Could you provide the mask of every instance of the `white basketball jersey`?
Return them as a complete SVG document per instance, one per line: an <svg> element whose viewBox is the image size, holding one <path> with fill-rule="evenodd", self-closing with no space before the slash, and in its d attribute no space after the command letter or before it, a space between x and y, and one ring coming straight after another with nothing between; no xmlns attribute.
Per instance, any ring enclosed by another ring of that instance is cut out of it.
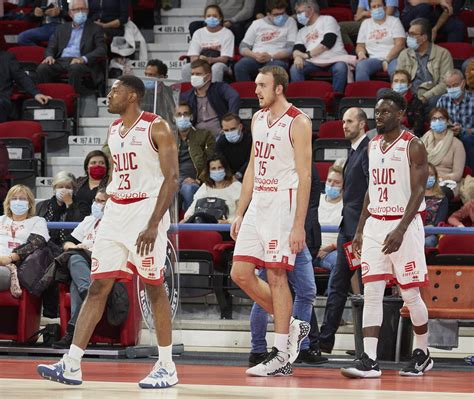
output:
<svg viewBox="0 0 474 399"><path fill-rule="evenodd" d="M158 150L152 140L151 133L152 124L159 120L160 116L147 112L142 112L133 126L129 130L121 131L122 125L122 119L115 120L109 128L108 139L109 146L113 159L113 168L112 179L107 188L107 193L113 198L119 200L131 200L152 197L157 197L164 179L159 163L159 159Z"/></svg>
<svg viewBox="0 0 474 399"><path fill-rule="evenodd" d="M378 135L371 140L369 144L369 204L368 209L370 214L380 216L389 216L402 217L405 212L411 193L409 147L411 141L416 137L410 132L405 130L400 135L391 145L382 151L382 143L383 135ZM420 206L419 211L423 211L425 207L424 199Z"/></svg>
<svg viewBox="0 0 474 399"><path fill-rule="evenodd" d="M255 159L254 164L254 192L277 192L282 190L297 189L298 185L298 176L296 171L293 145L290 133L291 124L296 117L301 114L308 116L294 106L290 106L286 113L271 125L269 124L268 119L270 112L268 109L259 110L253 124L252 133Z"/></svg>

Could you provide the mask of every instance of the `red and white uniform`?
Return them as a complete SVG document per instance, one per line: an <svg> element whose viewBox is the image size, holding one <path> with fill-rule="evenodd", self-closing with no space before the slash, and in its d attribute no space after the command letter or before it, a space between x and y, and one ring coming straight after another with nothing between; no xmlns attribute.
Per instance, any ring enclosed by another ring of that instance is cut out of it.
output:
<svg viewBox="0 0 474 399"><path fill-rule="evenodd" d="M268 121L270 111L266 109L259 110L252 126L254 157L254 183L252 199L243 220L238 236L234 252L234 261L241 261L250 262L260 267L275 268L284 268L291 271L294 266L295 255L290 252L289 237L293 224L296 207L296 192L298 185L298 177L295 164L295 155L292 140L290 133L292 123L297 116L305 114L292 105L282 117L270 125Z"/></svg>
<svg viewBox="0 0 474 399"><path fill-rule="evenodd" d="M159 163L158 150L152 140L151 129L153 124L161 119L153 113L143 112L129 130L122 130L122 120L118 119L111 124L108 135L108 143L113 159L112 179L106 190L111 197L106 204L103 217L93 246L91 271L93 279L114 278L121 280L131 280L133 273L138 273L141 279L150 284L162 284L166 254L167 234L170 224L170 218L167 211L158 227L158 234L153 252L142 258L137 253L136 241L140 232L145 230L155 207L156 201L164 179Z"/></svg>
<svg viewBox="0 0 474 399"><path fill-rule="evenodd" d="M424 252L424 230L423 223L420 213L415 216L404 235L402 243L398 251L386 256L382 252L383 243L387 235L396 228L405 213L411 194L410 164L409 151L410 144L416 137L408 131L403 131L397 139L383 151L382 147L383 135L376 136L369 142L369 201L368 210L371 215L368 219L364 228L361 265L363 283L381 280L396 280L402 288L425 285L427 281L427 270ZM424 199L419 208L419 212L425 211L425 204Z"/></svg>

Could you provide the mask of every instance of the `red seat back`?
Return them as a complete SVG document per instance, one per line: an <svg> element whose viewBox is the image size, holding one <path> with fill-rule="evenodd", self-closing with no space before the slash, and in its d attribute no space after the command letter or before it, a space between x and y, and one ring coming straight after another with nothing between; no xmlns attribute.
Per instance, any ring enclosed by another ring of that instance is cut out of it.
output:
<svg viewBox="0 0 474 399"><path fill-rule="evenodd" d="M240 81L238 82L234 82L230 84L232 88L236 90L239 94L241 98L252 98L252 99L256 98L256 96L255 92L256 86L255 82L251 81Z"/></svg>
<svg viewBox="0 0 474 399"><path fill-rule="evenodd" d="M341 120L334 120L332 121L328 121L321 124L319 129L318 136L320 138L345 138L344 134L343 125L343 121Z"/></svg>
<svg viewBox="0 0 474 399"><path fill-rule="evenodd" d="M219 244L223 241L222 237L218 232L214 231L179 231L178 236L178 246L180 250L205 250L203 251L213 252L215 245Z"/></svg>
<svg viewBox="0 0 474 399"><path fill-rule="evenodd" d="M360 81L347 84L346 88L344 93L345 97L376 97L378 89L386 88L390 89L391 87L390 82L378 81L371 80L369 81Z"/></svg>
<svg viewBox="0 0 474 399"><path fill-rule="evenodd" d="M460 60L464 60L474 56L474 47L471 43L457 42L445 42L441 43L438 43L439 46L447 49L450 53L453 59Z"/></svg>
<svg viewBox="0 0 474 399"><path fill-rule="evenodd" d="M298 82L291 82L288 87L286 95L289 98L311 98L318 97L324 99L333 94L332 86L330 83L322 81L302 81Z"/></svg>
<svg viewBox="0 0 474 399"><path fill-rule="evenodd" d="M323 15L329 15L334 17L338 22L349 21L353 21L354 16L351 9L350 8L342 7L328 7L320 10L320 14Z"/></svg>
<svg viewBox="0 0 474 399"><path fill-rule="evenodd" d="M440 255L447 254L465 254L467 255L474 254L474 235L464 235L460 236L454 235L445 235L440 238L438 245L438 250Z"/></svg>
<svg viewBox="0 0 474 399"><path fill-rule="evenodd" d="M37 85L38 90L45 95L51 96L52 98L59 99L63 100L66 104L68 116L74 116L75 100L77 94L74 89L72 85L65 83L42 83Z"/></svg>
<svg viewBox="0 0 474 399"><path fill-rule="evenodd" d="M10 121L8 122L0 123L0 138L24 138L31 139L33 143L34 147L36 153L41 153L42 149L42 140L46 135L43 131L40 123L33 121Z"/></svg>
<svg viewBox="0 0 474 399"><path fill-rule="evenodd" d="M326 181L329 169L332 165L334 163L330 162L315 162L316 167L318 171L320 181L323 182L325 182Z"/></svg>
<svg viewBox="0 0 474 399"><path fill-rule="evenodd" d="M13 53L16 57L19 62L30 62L34 63L39 64L43 61L44 57L45 49L44 47L36 46L18 46L14 47L8 48L8 52Z"/></svg>

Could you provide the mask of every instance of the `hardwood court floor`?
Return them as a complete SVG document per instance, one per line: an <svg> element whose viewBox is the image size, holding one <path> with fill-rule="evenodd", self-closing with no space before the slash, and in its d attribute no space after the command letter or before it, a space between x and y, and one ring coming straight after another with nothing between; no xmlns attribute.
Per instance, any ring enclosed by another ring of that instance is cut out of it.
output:
<svg viewBox="0 0 474 399"><path fill-rule="evenodd" d="M469 372L433 371L423 377L415 378L400 377L396 371L385 371L381 379L361 380L353 380L342 377L338 370L318 368L296 368L294 377L280 378L253 378L245 376L245 368L229 366L177 365L180 384L174 388L163 390L141 390L136 383L147 374L152 366L153 362L147 363L99 361L83 361L84 383L78 387L65 386L40 379L35 370L38 360L6 359L0 361L0 397L6 399L126 399L137 398L198 399L230 398L281 399L313 399L317 398L346 399L422 399L439 399L473 398L474 387L473 374ZM47 359L45 363L51 363L51 359Z"/></svg>

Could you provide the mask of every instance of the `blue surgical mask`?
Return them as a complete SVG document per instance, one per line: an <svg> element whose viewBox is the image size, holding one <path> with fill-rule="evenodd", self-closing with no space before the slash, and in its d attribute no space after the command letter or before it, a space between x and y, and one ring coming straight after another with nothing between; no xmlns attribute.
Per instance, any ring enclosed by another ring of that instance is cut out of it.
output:
<svg viewBox="0 0 474 399"><path fill-rule="evenodd" d="M218 169L220 170L216 170L210 171L210 178L216 182L220 182L224 180L226 173L224 169Z"/></svg>
<svg viewBox="0 0 474 399"><path fill-rule="evenodd" d="M12 212L15 216L20 216L25 214L29 209L29 202L26 200L11 200L10 204L10 208Z"/></svg>
<svg viewBox="0 0 474 399"><path fill-rule="evenodd" d="M83 12L75 12L73 16L73 20L76 25L81 25L86 22L87 18L87 13Z"/></svg>
<svg viewBox="0 0 474 399"><path fill-rule="evenodd" d="M102 204L100 204L94 201L91 207L91 214L94 218L99 219L100 219L103 217L104 205Z"/></svg>
<svg viewBox="0 0 474 399"><path fill-rule="evenodd" d="M326 183L325 188L325 193L330 199L334 199L338 198L341 194L341 187L339 187L331 186Z"/></svg>
<svg viewBox="0 0 474 399"><path fill-rule="evenodd" d="M431 189L434 185L436 181L436 180L435 176L429 176L427 180L426 187L427 189Z"/></svg>
<svg viewBox="0 0 474 399"><path fill-rule="evenodd" d="M211 28L214 28L220 25L220 21L218 18L214 17L210 16L212 17L208 17L204 19L205 24Z"/></svg>
<svg viewBox="0 0 474 399"><path fill-rule="evenodd" d="M176 118L176 123L178 130L183 131L188 129L192 126L191 119L190 117L181 116L181 117Z"/></svg>
<svg viewBox="0 0 474 399"><path fill-rule="evenodd" d="M462 96L463 91L461 87L459 86L455 87L447 88L447 93L449 97L453 100L457 100L458 99Z"/></svg>
<svg viewBox="0 0 474 399"><path fill-rule="evenodd" d="M273 17L273 24L279 27L284 26L287 20L288 20L288 16L287 14L283 14L275 17Z"/></svg>
<svg viewBox="0 0 474 399"><path fill-rule="evenodd" d="M385 11L383 7L378 7L376 8L371 10L371 15L374 20L381 20L385 18Z"/></svg>
<svg viewBox="0 0 474 399"><path fill-rule="evenodd" d="M447 128L447 122L443 120L432 120L430 123L430 128L436 133L443 133Z"/></svg>
<svg viewBox="0 0 474 399"><path fill-rule="evenodd" d="M419 47L419 45L416 38L411 36L408 36L406 40L407 46L409 48L414 49L412 50L417 50Z"/></svg>
<svg viewBox="0 0 474 399"><path fill-rule="evenodd" d="M305 12L301 12L297 14L297 20L301 25L306 26L308 23L310 18L307 16Z"/></svg>
<svg viewBox="0 0 474 399"><path fill-rule="evenodd" d="M406 83L394 83L392 87L392 88L394 91L403 95L404 94L408 91L408 84Z"/></svg>
<svg viewBox="0 0 474 399"><path fill-rule="evenodd" d="M150 90L155 88L155 85L156 81L151 79L144 79L143 81L145 88Z"/></svg>
<svg viewBox="0 0 474 399"><path fill-rule="evenodd" d="M235 129L235 130L224 132L226 140L230 143L235 143L239 141L240 137L240 131L239 129Z"/></svg>

